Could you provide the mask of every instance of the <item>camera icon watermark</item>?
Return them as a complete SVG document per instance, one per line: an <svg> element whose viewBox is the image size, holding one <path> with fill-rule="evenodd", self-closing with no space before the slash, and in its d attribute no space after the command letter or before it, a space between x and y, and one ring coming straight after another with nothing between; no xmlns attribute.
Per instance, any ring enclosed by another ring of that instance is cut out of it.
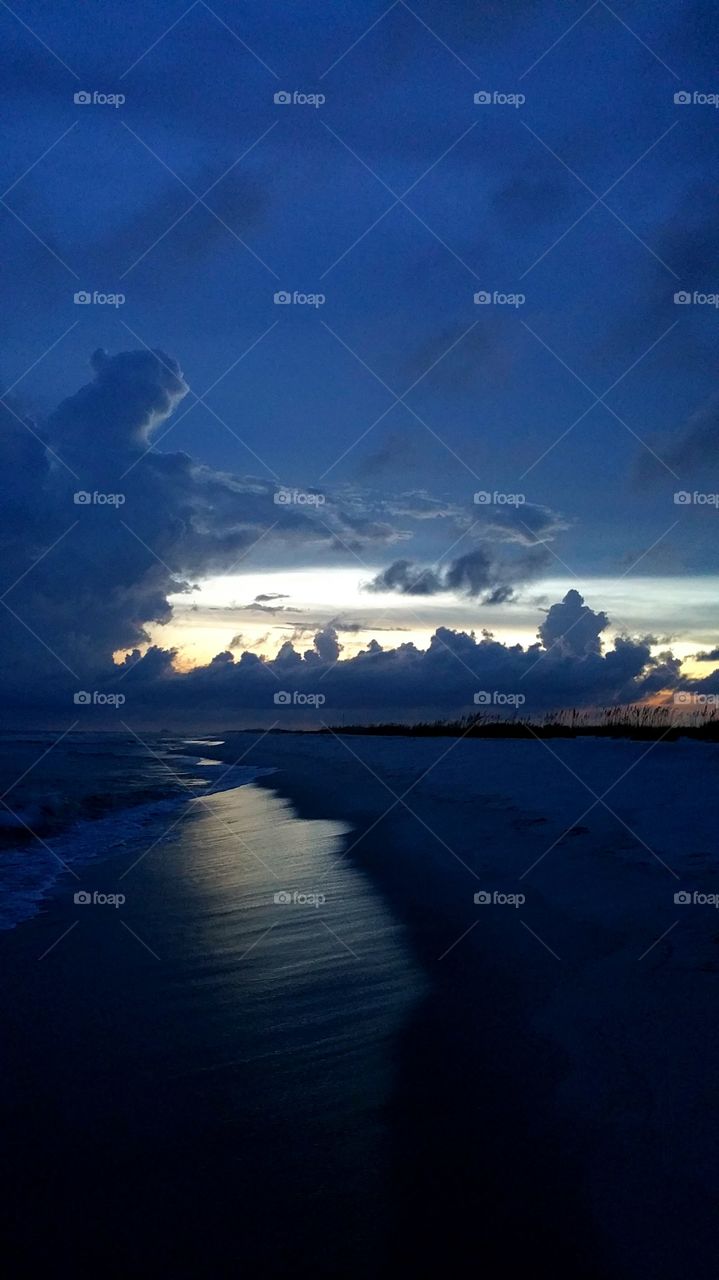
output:
<svg viewBox="0 0 719 1280"><path fill-rule="evenodd" d="M73 495L73 501L75 505L82 506L110 506L119 507L125 504L126 499L126 495L119 493L108 493L97 491L76 491Z"/></svg>
<svg viewBox="0 0 719 1280"><path fill-rule="evenodd" d="M473 96L474 105L503 105L511 106L517 109L526 103L526 96L521 93L507 93L495 90L493 91L484 90L475 92Z"/></svg>
<svg viewBox="0 0 719 1280"><path fill-rule="evenodd" d="M519 707L525 704L526 700L526 696L521 693L505 693L495 690L481 690L474 693L473 698L474 705L485 706L514 707Z"/></svg>
<svg viewBox="0 0 719 1280"><path fill-rule="evenodd" d="M76 691L73 695L73 701L75 705L82 706L108 706L117 709L126 703L126 698L124 694L110 693L106 693L99 691L88 691L82 690Z"/></svg>
<svg viewBox="0 0 719 1280"><path fill-rule="evenodd" d="M103 293L97 290L93 291L80 290L75 292L73 299L75 305L104 305L113 306L117 308L125 304L126 299L126 295L119 293Z"/></svg>
<svg viewBox="0 0 719 1280"><path fill-rule="evenodd" d="M78 91L74 93L73 100L76 105L106 105L111 106L116 109L125 104L126 99L125 95L112 93L108 94L97 91Z"/></svg>
<svg viewBox="0 0 719 1280"><path fill-rule="evenodd" d="M274 103L277 105L292 105L311 106L316 109L325 104L326 98L324 94L318 93L306 93L296 90L294 91L276 91L274 94Z"/></svg>
<svg viewBox="0 0 719 1280"><path fill-rule="evenodd" d="M323 706L326 701L326 696L321 693L304 693L298 690L288 691L282 690L276 692L273 696L274 704L278 706L296 706L317 708Z"/></svg>

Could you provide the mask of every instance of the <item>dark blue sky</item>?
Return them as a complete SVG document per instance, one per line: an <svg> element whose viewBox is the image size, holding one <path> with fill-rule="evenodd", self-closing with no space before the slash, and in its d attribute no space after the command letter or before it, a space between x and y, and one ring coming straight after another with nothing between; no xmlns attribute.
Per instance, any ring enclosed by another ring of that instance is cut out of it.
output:
<svg viewBox="0 0 719 1280"><path fill-rule="evenodd" d="M677 290L710 294L719 288L714 190L719 112L709 101L674 102L676 92L710 95L718 89L711 6L703 3L460 3L246 3L44 4L0 5L6 143L2 159L4 292L0 373L20 409L40 422L88 380L89 354L159 348L180 365L188 384L207 404L185 398L160 449L179 450L218 471L348 496L354 514L388 521L404 540L362 551L363 561L384 568L401 556L431 566L464 532L463 553L486 531L466 532L476 489L523 494L544 511L545 573L560 577L565 565L585 583L627 572L641 557L642 575L715 574L716 506L674 503L675 490L713 492L718 486L714 352L718 310L709 303L675 304ZM267 541L256 564L326 564L328 548ZM446 516L429 521L407 515L408 492L439 503ZM124 293L124 306L74 305L76 290ZM322 307L274 304L277 289L325 295ZM474 304L478 290L525 295L521 306ZM325 95L321 106L274 103L277 91ZM126 95L122 106L74 103L77 92ZM525 95L523 104L474 102L478 92ZM332 564L353 563L335 544Z"/></svg>

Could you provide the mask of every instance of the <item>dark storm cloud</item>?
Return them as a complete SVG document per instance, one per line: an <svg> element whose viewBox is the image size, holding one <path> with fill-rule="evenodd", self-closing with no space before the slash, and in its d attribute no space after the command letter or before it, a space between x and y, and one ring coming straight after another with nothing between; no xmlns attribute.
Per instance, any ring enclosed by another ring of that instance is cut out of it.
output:
<svg viewBox="0 0 719 1280"><path fill-rule="evenodd" d="M342 647L339 642L336 629L329 625L315 635L315 649L317 654L322 661L326 663L336 663L339 658Z"/></svg>
<svg viewBox="0 0 719 1280"><path fill-rule="evenodd" d="M331 549L338 537L351 536L360 547L394 537L392 528L345 518L339 508L328 502L321 523L299 507L274 503L276 485L199 465L185 454L150 451L151 438L189 389L176 362L164 353L141 350L110 356L98 350L92 358L93 380L68 399L41 425L24 418L20 405L4 402L0 438L0 481L6 514L0 533L6 610L4 679L13 683L50 679L59 667L89 674L108 665L113 651L143 644L148 624L170 620L169 594L192 591L193 579L234 569L259 539L282 548ZM250 607L259 610L273 608L259 602Z"/></svg>
<svg viewBox="0 0 719 1280"><path fill-rule="evenodd" d="M490 536L505 542L530 543L527 529L547 537L560 527L555 516L544 508L524 507L519 525L516 512L484 513L416 489L385 498L347 490L340 502L328 494L321 511L275 502L275 484L253 477L241 477L199 464L184 453L164 453L151 448L154 437L189 390L178 364L163 352L129 351L111 357L99 349L92 358L93 379L39 425L25 418L19 405L6 402L2 440L2 478L8 517L1 533L7 598L5 678L17 684L50 681L58 666L89 679L93 672L106 669L114 651L139 647L148 640L148 626L171 619L170 595L192 592L197 579L234 570L258 540L290 553L301 550L304 555L388 545L411 536L395 523L405 519L430 528L444 521L466 530L475 515ZM514 585L541 570L531 545L506 565L481 547L469 550L442 569L418 569L405 560L380 574L384 588L412 595L431 595L443 590L496 602L508 597ZM303 612L286 605L286 593L262 593L242 610L259 615Z"/></svg>
<svg viewBox="0 0 719 1280"><path fill-rule="evenodd" d="M438 713L475 710L474 693L483 690L522 694L527 712L565 705L585 706L635 702L670 688L687 687L680 677L679 662L669 655L652 656L648 639L617 638L613 648L602 650L599 635L606 627L605 614L594 612L575 591L550 610L537 643L526 646L501 644L485 631L480 636L439 627L424 651L409 642L385 651L375 638L354 658L342 659L336 628L329 624L315 635L313 647L300 655L288 640L274 659L265 660L245 651L237 662L226 652L206 666L182 675L172 669L172 655L151 649L132 669L123 685L130 703L136 687L142 690L143 708L159 716L174 709L221 716L224 724L248 711L266 709L277 714L275 699L278 690L325 694L322 719L345 707L379 715L389 707L410 714L415 707L435 707Z"/></svg>
<svg viewBox="0 0 719 1280"><path fill-rule="evenodd" d="M423 596L436 594L444 590L441 576L432 569L420 569L408 560L402 559L394 562L367 584L365 590L380 593L380 592L395 591L401 594Z"/></svg>
<svg viewBox="0 0 719 1280"><path fill-rule="evenodd" d="M50 418L47 429L50 437L69 459L84 463L87 458L119 453L124 454L146 449L151 431L169 415L188 390L177 363L162 352L153 353L144 351L123 352L111 358L103 350L97 350L91 358L94 380L65 401Z"/></svg>
<svg viewBox="0 0 719 1280"><path fill-rule="evenodd" d="M397 632L407 631L407 627L399 625L388 626L365 622L363 623L347 620L339 617L332 619L328 625L339 633L355 634L370 631L374 633L386 631Z"/></svg>
<svg viewBox="0 0 719 1280"><path fill-rule="evenodd" d="M360 633L380 633L385 632L400 633L408 630L407 626L395 625L391 626L374 624L374 621L361 623L354 621L350 621L337 617L325 622L309 620L305 623L292 626L288 639L293 643L309 636L313 636L319 631L330 629L337 634L356 635ZM277 624L277 630L287 630L289 625Z"/></svg>
<svg viewBox="0 0 719 1280"><path fill-rule="evenodd" d="M563 601L552 605L539 629L540 638L547 649L558 647L563 654L578 656L589 653L601 653L601 633L608 627L609 619L604 612L596 613L586 605L578 591L573 589L568 592Z"/></svg>
<svg viewBox="0 0 719 1280"><path fill-rule="evenodd" d="M304 612L303 610L282 605L270 605L255 602L240 607L240 611L265 614L298 614Z"/></svg>
<svg viewBox="0 0 719 1280"><path fill-rule="evenodd" d="M119 680L130 707L134 698L149 719L175 710L227 719L249 708L271 708L278 686L313 693L320 681L329 705L374 709L436 705L439 711L470 705L476 688L523 692L530 707L635 700L681 683L677 662L669 656L652 658L649 640L617 639L613 649L602 651L601 636L609 621L573 591L549 610L539 630L539 642L526 648L439 627L425 651L406 643L385 651L374 637L358 656L342 659L340 619L317 629L312 647L299 654L288 640L270 662L245 650L236 661L227 649L205 666L183 673L176 668L174 652L152 644L143 655L147 624L171 617L169 594L191 590L195 576L230 570L275 520L279 544L325 550L338 535L325 522L345 531L378 523L327 504L320 529L307 513L274 503L274 485L201 467L186 455L146 452L153 433L188 390L176 362L161 353L143 351L93 357L94 379L37 429L11 404L4 416L2 481L9 515L2 528L8 614L5 625L6 661L2 672L7 704L69 710L76 686L112 688ZM443 567L419 569L408 561L395 561L371 587L429 596L441 590L497 603L541 569L547 550L536 544L518 545L514 525L501 518L501 540L468 550ZM403 496L423 522L438 510L428 493ZM248 608L259 612L286 609L258 597ZM530 525L544 529L548 517L539 508ZM112 653L120 648L132 650L120 664L113 664ZM121 497L122 502L96 501L98 495ZM88 501L72 501L81 487ZM513 558L500 558L514 542ZM230 650L244 643L235 634Z"/></svg>
<svg viewBox="0 0 719 1280"><path fill-rule="evenodd" d="M373 593L392 592L410 596L432 596L447 592L471 598L482 597L484 603L491 604L502 603L511 597L516 586L537 576L545 569L549 558L545 548L533 547L509 559L498 558L493 548L479 547L455 558L445 567L420 567L405 559L395 561L367 584L364 589Z"/></svg>
<svg viewBox="0 0 719 1280"><path fill-rule="evenodd" d="M492 584L492 564L489 554L481 548L456 558L447 568L444 575L444 588L459 594L475 597L486 591Z"/></svg>

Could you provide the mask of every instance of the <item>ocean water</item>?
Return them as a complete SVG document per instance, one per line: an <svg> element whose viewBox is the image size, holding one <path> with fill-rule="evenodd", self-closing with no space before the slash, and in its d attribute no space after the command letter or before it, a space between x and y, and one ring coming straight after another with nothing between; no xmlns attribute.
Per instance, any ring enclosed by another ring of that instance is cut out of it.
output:
<svg viewBox="0 0 719 1280"><path fill-rule="evenodd" d="M4 856L9 926L34 912L36 918L1 935L0 1014L7 1032L7 1048L0 1066L0 1125L3 1129L7 1180L0 1193L8 1252L17 1247L43 1265L70 1251L79 1273L188 1275L252 1273L362 1276L377 1273L397 1247L394 1184L401 1134L393 1117L402 1030L425 987L402 928L366 875L346 856L353 835L342 821L300 818L290 803L245 767L212 764L210 741L157 740L146 768L154 775L159 756L191 789L146 801L142 757L118 739L108 777L140 780L122 794L142 796L142 803L117 809L95 821L81 818L45 841L82 878L78 881L35 842ZM79 887L87 896L122 892L121 907L74 901ZM12 878L18 857L26 857L24 886Z"/></svg>
<svg viewBox="0 0 719 1280"><path fill-rule="evenodd" d="M272 770L218 762L204 754L223 742L215 737L185 738L168 735L143 735L142 740L129 733L74 733L63 737L50 731L7 734L0 741L0 932L36 915L60 878L79 874L81 869L146 839L149 844L191 800L240 786Z"/></svg>

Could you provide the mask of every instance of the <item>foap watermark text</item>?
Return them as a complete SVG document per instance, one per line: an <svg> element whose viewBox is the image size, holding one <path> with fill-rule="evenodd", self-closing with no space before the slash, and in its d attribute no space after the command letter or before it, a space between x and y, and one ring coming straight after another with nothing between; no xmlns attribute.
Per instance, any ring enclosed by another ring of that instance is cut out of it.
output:
<svg viewBox="0 0 719 1280"><path fill-rule="evenodd" d="M73 100L76 105L104 105L111 106L117 109L125 103L126 99L125 95L120 93L106 93L96 90L94 91L78 91L74 93Z"/></svg>
<svg viewBox="0 0 719 1280"><path fill-rule="evenodd" d="M714 908L719 908L719 893L704 893L697 891L688 891L684 890L675 892L673 899L675 904L680 905L691 905L710 906Z"/></svg>
<svg viewBox="0 0 719 1280"><path fill-rule="evenodd" d="M526 297L523 293L505 292L495 290L491 291L485 290L475 291L473 296L475 305L487 305L508 306L517 308L523 305L526 301Z"/></svg>
<svg viewBox="0 0 719 1280"><path fill-rule="evenodd" d="M711 106L716 109L719 105L719 94L715 92L689 91L675 91L673 100L676 105L706 105Z"/></svg>
<svg viewBox="0 0 719 1280"><path fill-rule="evenodd" d="M76 491L73 495L73 501L75 505L84 506L111 506L118 507L124 505L127 497L121 493L109 493L98 491Z"/></svg>
<svg viewBox="0 0 719 1280"><path fill-rule="evenodd" d="M95 290L93 291L81 290L75 292L73 298L74 304L79 305L102 305L113 306L117 308L125 304L126 296L122 293L105 293Z"/></svg>
<svg viewBox="0 0 719 1280"><path fill-rule="evenodd" d="M298 90L290 91L281 91L274 92L274 103L277 105L292 105L311 106L316 109L325 104L326 100L326 95L319 93L306 93Z"/></svg>
<svg viewBox="0 0 719 1280"><path fill-rule="evenodd" d="M324 705L326 701L325 695L321 693L305 693L297 690L291 691L286 691L282 690L275 693L273 697L274 704L278 706L285 706L320 707Z"/></svg>
<svg viewBox="0 0 719 1280"><path fill-rule="evenodd" d="M120 893L104 893L96 891L91 892L83 890L74 892L74 903L77 905L99 905L103 906L108 905L117 908L123 905L126 901L125 895Z"/></svg>
<svg viewBox="0 0 719 1280"><path fill-rule="evenodd" d="M300 291L293 291L281 290L274 293L274 301L275 305L293 305L314 307L316 309L325 304L326 300L326 296L321 293L304 293Z"/></svg>
<svg viewBox="0 0 719 1280"><path fill-rule="evenodd" d="M693 707L701 707L705 706L710 707L716 707L719 703L719 694L706 693L697 693L686 691L674 692L673 699L674 706Z"/></svg>
<svg viewBox="0 0 719 1280"><path fill-rule="evenodd" d="M318 908L326 903L326 894L315 892L308 892L283 890L275 893L273 897L274 903L280 905L289 905L312 906Z"/></svg>
<svg viewBox="0 0 719 1280"><path fill-rule="evenodd" d="M98 706L108 706L118 708L125 704L126 698L124 694L110 693L105 693L101 691L76 691L73 696L74 705L85 706L93 705Z"/></svg>
<svg viewBox="0 0 719 1280"><path fill-rule="evenodd" d="M273 500L276 505L320 506L325 504L326 498L324 494L301 490L300 489L281 487L274 495Z"/></svg>
<svg viewBox="0 0 719 1280"><path fill-rule="evenodd" d="M523 905L526 901L526 896L522 893L509 893L497 890L491 891L485 890L481 890L474 893L474 903L477 905L492 905L511 906L516 909Z"/></svg>
<svg viewBox="0 0 719 1280"><path fill-rule="evenodd" d="M483 90L474 93L473 98L475 105L494 105L511 106L517 109L526 103L526 96L521 93Z"/></svg>
<svg viewBox="0 0 719 1280"><path fill-rule="evenodd" d="M520 693L506 693L495 690L490 691L482 690L474 693L473 698L475 705L484 706L503 706L518 707L524 705L526 698L524 694Z"/></svg>
<svg viewBox="0 0 719 1280"><path fill-rule="evenodd" d="M717 510L719 507L719 493L708 493L695 491L691 492L687 491L676 491L673 496L674 505L689 505L712 506Z"/></svg>
<svg viewBox="0 0 719 1280"><path fill-rule="evenodd" d="M710 306L715 308L719 308L719 293L715 292L708 292L680 290L674 293L674 303L677 305L689 305Z"/></svg>
<svg viewBox="0 0 719 1280"><path fill-rule="evenodd" d="M496 491L476 491L473 496L474 505L496 505L521 506L525 504L526 498L525 494L515 493L508 493Z"/></svg>

